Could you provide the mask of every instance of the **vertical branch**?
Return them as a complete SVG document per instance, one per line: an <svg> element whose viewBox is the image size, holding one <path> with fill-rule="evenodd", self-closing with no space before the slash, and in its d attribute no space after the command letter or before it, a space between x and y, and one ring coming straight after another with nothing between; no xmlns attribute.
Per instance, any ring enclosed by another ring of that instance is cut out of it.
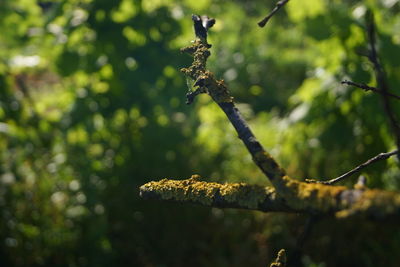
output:
<svg viewBox="0 0 400 267"><path fill-rule="evenodd" d="M386 74L380 61L376 47L376 28L373 13L369 10L366 15L367 35L369 43L369 47L370 51L368 57L373 66L378 86L382 92L381 97L385 111L387 116L395 138L397 147L399 151L400 147L400 127L397 121L393 110L390 104L389 93L389 86L388 86ZM397 155L400 160L400 152L397 153Z"/></svg>
<svg viewBox="0 0 400 267"><path fill-rule="evenodd" d="M238 136L242 141L252 156L255 163L268 178L279 192L279 186L286 183L285 177L286 173L284 169L280 167L273 157L266 151L257 139L235 105L228 89L223 80L217 80L211 72L206 69L206 63L208 58L211 54L209 50L212 46L206 42L207 30L205 26L214 24L216 19L210 19L206 16L193 15L192 18L194 25L196 35L196 39L192 45L181 49L182 52L185 52L193 56L194 60L191 66L180 70L194 81L195 91L192 91L187 94L187 103L190 104L198 94L205 93L209 94L214 101L216 102L226 115L238 134ZM202 21L201 25L198 20Z"/></svg>

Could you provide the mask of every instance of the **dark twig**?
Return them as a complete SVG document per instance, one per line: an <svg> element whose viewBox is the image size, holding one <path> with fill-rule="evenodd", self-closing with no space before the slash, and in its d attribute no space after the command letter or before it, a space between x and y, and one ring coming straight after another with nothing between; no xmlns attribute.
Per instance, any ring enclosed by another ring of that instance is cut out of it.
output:
<svg viewBox="0 0 400 267"><path fill-rule="evenodd" d="M336 178L329 180L325 181L321 181L309 179L306 179L306 182L313 183L318 183L322 184L331 185L344 179L360 171L371 164L381 160L384 160L394 155L398 154L398 149L394 151L385 153L381 153L374 157L368 160L355 168Z"/></svg>
<svg viewBox="0 0 400 267"><path fill-rule="evenodd" d="M309 235L311 232L312 228L319 219L320 217L314 214L310 214L304 226L304 228L299 237L298 236L297 244L298 248L302 248L303 247L305 242L309 236Z"/></svg>
<svg viewBox="0 0 400 267"><path fill-rule="evenodd" d="M276 5L272 11L262 20L259 23L258 21L258 25L261 27L264 27L266 24L272 17L274 15L288 2L290 1L288 0L279 0Z"/></svg>
<svg viewBox="0 0 400 267"><path fill-rule="evenodd" d="M290 256L288 260L288 265L291 266L301 266L302 257L304 244L309 237L314 226L319 220L321 216L311 213L308 217L300 234L297 239L296 244L296 246L293 252Z"/></svg>
<svg viewBox="0 0 400 267"><path fill-rule="evenodd" d="M370 53L368 57L373 65L374 70L378 86L383 93L381 94L383 103L384 109L387 115L393 132L395 137L398 150L400 149L400 127L397 121L393 110L390 104L390 100L388 95L389 89L387 81L386 74L380 62L377 51L376 46L376 28L372 11L368 11L366 15L367 33L369 44ZM400 153L397 155L400 160Z"/></svg>
<svg viewBox="0 0 400 267"><path fill-rule="evenodd" d="M400 100L400 96L395 95L391 93L387 92L386 93L379 89L374 87L369 86L363 83L356 83L348 80L344 80L340 83L343 84L354 86L362 89L366 91L372 91L381 94L386 94L386 95L394 98Z"/></svg>

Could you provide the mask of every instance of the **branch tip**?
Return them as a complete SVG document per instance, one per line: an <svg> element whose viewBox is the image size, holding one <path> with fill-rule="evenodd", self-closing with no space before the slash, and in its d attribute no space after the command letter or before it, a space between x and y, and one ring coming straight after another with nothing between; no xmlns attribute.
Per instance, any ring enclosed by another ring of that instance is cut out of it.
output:
<svg viewBox="0 0 400 267"><path fill-rule="evenodd" d="M305 182L310 183L316 183L328 185L333 185L333 184L343 180L348 177L360 171L373 163L377 162L381 160L384 160L390 157L399 153L399 152L400 151L396 150L394 151L385 153L381 153L363 163L351 170L340 176L326 181L322 181L310 179L306 179Z"/></svg>
<svg viewBox="0 0 400 267"><path fill-rule="evenodd" d="M288 0L281 0L277 2L276 5L272 11L263 19L257 23L260 28L264 27L271 18L287 3L290 1Z"/></svg>
<svg viewBox="0 0 400 267"><path fill-rule="evenodd" d="M386 95L394 98L400 100L400 96L398 96L388 92L384 92L383 90L373 87L369 86L364 83L358 83L351 81L347 80L343 80L342 82L341 80L341 84L350 85L348 86L353 86L357 87L366 91L372 91L379 94L384 95Z"/></svg>

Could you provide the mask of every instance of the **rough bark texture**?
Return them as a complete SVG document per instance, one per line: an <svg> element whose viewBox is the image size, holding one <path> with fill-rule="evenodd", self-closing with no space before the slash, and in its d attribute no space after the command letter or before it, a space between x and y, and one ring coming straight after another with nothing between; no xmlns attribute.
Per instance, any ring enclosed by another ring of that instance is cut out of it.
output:
<svg viewBox="0 0 400 267"><path fill-rule="evenodd" d="M287 212L327 214L334 214L339 218L344 218L353 215L365 216L369 218L381 218L389 216L400 216L400 194L393 192L379 190L363 189L349 189L343 186L332 186L320 184L311 184L300 182L287 178L284 179L285 183L283 186L287 192L284 197L278 194L274 188L255 185L249 185L245 183L227 183L223 184L201 181L199 175L194 175L190 178L185 180L170 180L166 179L150 182L140 187L140 194L142 198L185 203L190 203L213 207L226 208L235 208L255 210L266 212Z"/></svg>

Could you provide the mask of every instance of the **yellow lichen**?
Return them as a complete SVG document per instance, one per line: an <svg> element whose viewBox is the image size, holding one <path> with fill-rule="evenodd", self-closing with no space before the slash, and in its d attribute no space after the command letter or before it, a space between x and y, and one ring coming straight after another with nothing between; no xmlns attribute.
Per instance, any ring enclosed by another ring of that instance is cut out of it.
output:
<svg viewBox="0 0 400 267"><path fill-rule="evenodd" d="M341 193L345 190L347 190L347 188L343 186L331 186L320 184L307 183L298 181L291 178L287 176L285 176L280 179L274 184L278 193L286 200L290 207L301 210L315 210L323 212L340 209L341 204L338 200Z"/></svg>
<svg viewBox="0 0 400 267"><path fill-rule="evenodd" d="M398 214L400 210L400 193L384 191L364 189L366 190L350 189L343 186L332 186L321 184L311 184L295 180L285 176L275 182L275 188L265 187L254 185L250 185L243 183L227 183L223 184L201 181L199 175L192 175L192 177L185 180L172 180L164 179L157 182L150 182L140 187L141 196L165 200L172 200L182 202L192 202L208 206L218 206L222 203L223 207L234 207L258 210L312 212L324 213L335 212L338 218L342 218L358 214L379 217Z"/></svg>
<svg viewBox="0 0 400 267"><path fill-rule="evenodd" d="M236 183L232 184L225 184L220 187L220 193L222 197L226 200L231 203L237 203L241 206L246 207L250 209L257 209L260 203L264 201L268 192L267 192L266 188L258 186L253 186L243 183Z"/></svg>
<svg viewBox="0 0 400 267"><path fill-rule="evenodd" d="M190 201L197 202L204 205L211 205L218 196L222 197L226 202L236 204L241 207L252 209L257 209L267 196L275 195L275 191L271 188L254 185L250 185L243 183L228 183L222 184L200 181L200 176L194 174L190 179L184 180L170 180L164 179L160 181L147 183L141 187L141 190L156 192L163 200ZM347 189L346 187L332 186L317 184L310 184L297 181L286 176L284 176L278 184L279 196L285 199L287 205L295 210L314 210L322 212L327 212L331 210L338 210L341 204L338 200L338 195L342 192Z"/></svg>
<svg viewBox="0 0 400 267"><path fill-rule="evenodd" d="M206 205L211 205L218 197L222 197L225 202L233 204L243 208L253 209L257 209L260 204L269 196L274 195L274 190L270 188L254 185L250 185L243 183L229 183L221 184L217 183L200 181L200 175L194 175L190 178L185 180L173 180L163 179L157 182L150 182L140 187L141 192L152 192L157 194L159 198L165 200L186 201L190 202L190 201Z"/></svg>

